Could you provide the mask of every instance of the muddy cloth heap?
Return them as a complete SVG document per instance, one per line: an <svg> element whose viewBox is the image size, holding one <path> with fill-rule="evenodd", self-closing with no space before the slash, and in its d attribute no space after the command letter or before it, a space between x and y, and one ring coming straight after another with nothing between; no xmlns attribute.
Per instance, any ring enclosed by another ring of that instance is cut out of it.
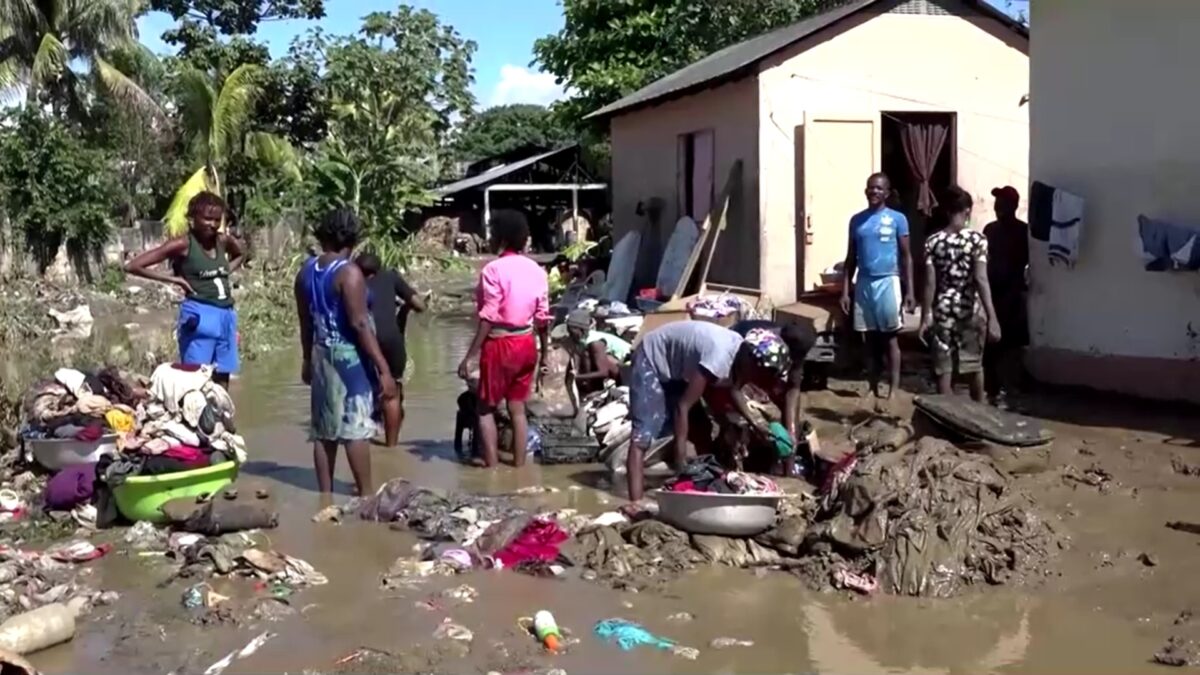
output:
<svg viewBox="0 0 1200 675"><path fill-rule="evenodd" d="M525 521L512 532L510 539L518 534L528 521L529 514L515 505L510 498L455 493L416 486L404 479L392 479L383 485L372 497L353 501L344 508L348 511L356 513L361 519L382 522L392 522L424 539L435 541L450 541L466 546L474 545L490 527L503 523L514 517L525 517ZM507 539L491 551L479 550L482 555L491 555L507 544Z"/></svg>
<svg viewBox="0 0 1200 675"><path fill-rule="evenodd" d="M779 563L782 559L779 553L756 540L715 536L691 535L658 520L647 519L636 522L586 528L562 547L563 556L568 561L587 570L598 579L617 588L641 590L668 582L701 564L712 563L736 567L760 566Z"/></svg>
<svg viewBox="0 0 1200 675"><path fill-rule="evenodd" d="M949 598L971 585L1016 582L1041 573L1055 551L1055 532L1037 513L1032 499L1011 484L1011 480L987 456L965 453L939 439L925 437L902 450L863 457L855 455L840 464L825 485L820 514L808 530L799 554L811 564L796 570L814 586L826 588L844 578L864 578L893 594Z"/></svg>
<svg viewBox="0 0 1200 675"><path fill-rule="evenodd" d="M689 315L695 319L719 319L737 315L741 320L751 320L760 318L753 306L747 301L739 296L728 293L723 293L718 295L703 295L694 299L687 303L686 308Z"/></svg>

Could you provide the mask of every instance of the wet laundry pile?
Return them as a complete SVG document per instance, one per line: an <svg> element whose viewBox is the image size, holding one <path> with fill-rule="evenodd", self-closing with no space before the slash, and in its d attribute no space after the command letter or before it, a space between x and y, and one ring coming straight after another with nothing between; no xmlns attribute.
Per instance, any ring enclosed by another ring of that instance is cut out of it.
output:
<svg viewBox="0 0 1200 675"><path fill-rule="evenodd" d="M68 511L88 505L95 505L94 525L104 528L120 520L111 491L131 476L171 474L229 462L244 463L247 457L244 439L236 431L234 403L225 388L213 381L213 367L162 363L149 378L127 376L110 368L91 375L69 369L57 370L54 380L35 385L25 400L25 438L73 438L97 443L95 454L81 454L77 462L63 467L48 481L43 495L47 510ZM93 421L84 427L79 426L89 414ZM29 459L38 460L36 450ZM115 439L109 446L104 439Z"/></svg>
<svg viewBox="0 0 1200 675"><path fill-rule="evenodd" d="M689 460L685 467L665 483L664 490L672 492L691 492L744 495L778 495L782 493L776 482L767 476L737 471L727 471L713 455L703 455Z"/></svg>
<svg viewBox="0 0 1200 675"><path fill-rule="evenodd" d="M819 511L808 528L798 554L806 562L794 571L816 588L841 587L869 593L877 588L892 594L931 597L950 597L974 585L1018 583L1041 575L1056 552L1056 535L1049 522L1038 513L1037 504L985 455L967 453L935 437L925 437L895 452L850 454L831 470L823 486Z"/></svg>
<svg viewBox="0 0 1200 675"><path fill-rule="evenodd" d="M35 383L26 393L23 402L22 439L46 439L75 440L97 444L103 437L132 432L135 427L136 409L150 399L149 390L139 382L112 367L93 372L85 372L69 368L58 369L51 377Z"/></svg>
<svg viewBox="0 0 1200 675"><path fill-rule="evenodd" d="M750 320L760 318L753 305L742 297L729 293L707 294L695 298L687 303L686 308L689 315L694 319L725 319L733 316L738 320Z"/></svg>

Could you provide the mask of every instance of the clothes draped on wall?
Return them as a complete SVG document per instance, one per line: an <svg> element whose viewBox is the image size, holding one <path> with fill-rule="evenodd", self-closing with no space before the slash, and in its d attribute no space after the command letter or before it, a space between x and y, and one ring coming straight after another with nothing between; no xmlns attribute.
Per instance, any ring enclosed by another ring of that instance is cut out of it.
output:
<svg viewBox="0 0 1200 675"><path fill-rule="evenodd" d="M938 202L930 184L937 161L949 134L948 124L934 122L926 123L913 123L909 122L902 125L901 140L907 165L917 184L917 209L926 216L931 215Z"/></svg>
<svg viewBox="0 0 1200 675"><path fill-rule="evenodd" d="M1183 270L1200 271L1200 246L1197 246L1197 240L1200 236L1200 228L1150 218L1144 215L1138 215L1139 237L1146 270L1151 271Z"/></svg>
<svg viewBox="0 0 1200 675"><path fill-rule="evenodd" d="M1080 240L1084 215L1084 201L1081 197L1035 180L1031 189L1029 205L1029 217L1030 233L1032 238L1049 243L1048 254L1051 264L1073 267L1078 260Z"/></svg>

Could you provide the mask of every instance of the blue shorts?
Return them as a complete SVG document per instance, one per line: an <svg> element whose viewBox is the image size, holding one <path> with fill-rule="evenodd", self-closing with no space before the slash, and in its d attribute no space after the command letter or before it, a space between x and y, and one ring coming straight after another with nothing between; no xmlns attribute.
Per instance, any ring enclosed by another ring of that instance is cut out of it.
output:
<svg viewBox="0 0 1200 675"><path fill-rule="evenodd" d="M903 327L901 290L899 277L893 275L878 277L867 277L860 274L855 284L855 291L853 317L854 329L858 332L870 332L897 333Z"/></svg>
<svg viewBox="0 0 1200 675"><path fill-rule="evenodd" d="M177 336L181 363L193 365L213 365L218 374L231 374L239 371L239 360L237 338L237 314L233 308L221 308L193 300L186 300L180 307L177 329Z"/></svg>

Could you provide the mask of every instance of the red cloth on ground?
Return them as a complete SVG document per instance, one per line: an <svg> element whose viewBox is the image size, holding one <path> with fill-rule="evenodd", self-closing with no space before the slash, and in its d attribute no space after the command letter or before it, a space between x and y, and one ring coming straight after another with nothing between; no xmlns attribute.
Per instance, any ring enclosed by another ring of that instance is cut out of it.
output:
<svg viewBox="0 0 1200 675"><path fill-rule="evenodd" d="M98 440L103 436L104 428L100 423L95 423L87 426L76 433L75 439L80 441L89 442L93 442Z"/></svg>
<svg viewBox="0 0 1200 675"><path fill-rule="evenodd" d="M479 400L487 406L494 407L502 401L523 402L529 398L538 361L537 341L533 333L497 337L489 336L482 345L480 360L480 376L478 392Z"/></svg>
<svg viewBox="0 0 1200 675"><path fill-rule="evenodd" d="M694 482L689 480L684 480L665 486L664 489L671 492L687 492L700 491L697 490Z"/></svg>
<svg viewBox="0 0 1200 675"><path fill-rule="evenodd" d="M503 549L496 554L495 558L507 569L527 560L539 560L552 562L559 557L559 545L568 539L569 535L559 527L557 523L550 520L536 519L531 522Z"/></svg>

